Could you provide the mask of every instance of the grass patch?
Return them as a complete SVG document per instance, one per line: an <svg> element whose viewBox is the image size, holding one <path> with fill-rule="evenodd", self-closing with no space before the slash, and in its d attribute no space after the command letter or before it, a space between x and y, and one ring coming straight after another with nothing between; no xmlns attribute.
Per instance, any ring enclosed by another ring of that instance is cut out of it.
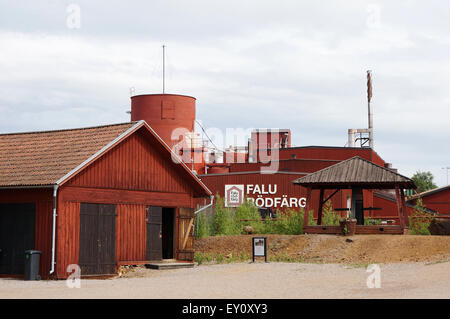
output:
<svg viewBox="0 0 450 319"><path fill-rule="evenodd" d="M215 263L217 264L228 263L245 262L251 260L251 254L246 254L245 252L241 252L237 254L233 252L229 255L211 253L205 254L201 252L196 252L194 255L194 262L195 262L199 265L207 263Z"/></svg>
<svg viewBox="0 0 450 319"><path fill-rule="evenodd" d="M424 264L427 265L431 265L443 263L449 262L450 260L449 258L445 259L442 259L426 263Z"/></svg>

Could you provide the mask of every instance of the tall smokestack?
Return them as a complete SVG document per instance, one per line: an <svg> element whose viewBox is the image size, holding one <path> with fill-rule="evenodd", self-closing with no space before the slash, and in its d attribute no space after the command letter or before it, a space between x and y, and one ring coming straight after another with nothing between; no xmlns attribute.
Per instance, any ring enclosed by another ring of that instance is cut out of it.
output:
<svg viewBox="0 0 450 319"><path fill-rule="evenodd" d="M369 139L369 145L372 150L374 148L373 129L373 115L371 109L371 104L370 106L372 95L372 77L371 72L369 69L367 72L367 88L368 108L368 119Z"/></svg>

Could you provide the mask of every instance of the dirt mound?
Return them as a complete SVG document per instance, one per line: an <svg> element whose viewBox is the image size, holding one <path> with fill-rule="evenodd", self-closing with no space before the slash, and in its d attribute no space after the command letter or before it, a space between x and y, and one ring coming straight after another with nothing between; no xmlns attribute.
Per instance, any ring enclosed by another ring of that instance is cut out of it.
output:
<svg viewBox="0 0 450 319"><path fill-rule="evenodd" d="M450 258L450 236L378 235L357 235L349 237L330 235L310 235L266 235L268 242L268 256L270 260L327 263L364 264L373 263L414 262L435 262ZM217 255L221 254L225 256L233 254L238 255L244 253L251 256L252 251L251 246L253 235L241 235L239 236L218 236L195 240L195 251L204 254Z"/></svg>

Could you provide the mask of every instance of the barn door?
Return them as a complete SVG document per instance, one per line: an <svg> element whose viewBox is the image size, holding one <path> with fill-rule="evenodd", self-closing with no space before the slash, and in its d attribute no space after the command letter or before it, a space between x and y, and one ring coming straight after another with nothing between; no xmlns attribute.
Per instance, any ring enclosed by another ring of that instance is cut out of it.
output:
<svg viewBox="0 0 450 319"><path fill-rule="evenodd" d="M79 264L82 275L90 275L113 274L115 271L116 262L115 261L115 244L116 236L115 232L116 216L116 209L115 205L101 204L94 204L82 203L80 206L80 235Z"/></svg>
<svg viewBox="0 0 450 319"><path fill-rule="evenodd" d="M146 248L146 260L162 260L162 207L150 206L146 210L146 223L147 227Z"/></svg>
<svg viewBox="0 0 450 319"><path fill-rule="evenodd" d="M178 231L177 238L178 236L177 245L177 259L182 260L192 261L194 257L194 239L193 235L194 225L194 210L190 208L179 208L178 219Z"/></svg>
<svg viewBox="0 0 450 319"><path fill-rule="evenodd" d="M19 203L17 204L0 204L0 274L24 274L25 250L35 249L35 203Z"/></svg>

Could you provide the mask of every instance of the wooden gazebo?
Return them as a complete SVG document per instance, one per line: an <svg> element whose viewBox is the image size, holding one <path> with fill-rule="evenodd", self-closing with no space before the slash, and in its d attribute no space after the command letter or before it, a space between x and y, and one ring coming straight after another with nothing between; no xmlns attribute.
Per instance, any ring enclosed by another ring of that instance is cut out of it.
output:
<svg viewBox="0 0 450 319"><path fill-rule="evenodd" d="M347 189L352 189L351 210L352 219L362 214L364 210L363 203L363 189L394 189L396 195L399 221L399 225L375 225L365 226L362 224L356 225L356 233L374 233L403 234L405 229L409 227L409 221L403 189L417 189L416 185L411 179L386 168L382 167L362 158L356 156L326 168L307 175L301 178L294 180L293 183L303 186L307 189L305 213L304 216L304 233L341 233L340 226L325 226L321 225L323 204L340 190ZM320 190L317 226L308 226L308 215L311 204L311 193L313 189ZM324 199L324 190L335 190L331 195Z"/></svg>

